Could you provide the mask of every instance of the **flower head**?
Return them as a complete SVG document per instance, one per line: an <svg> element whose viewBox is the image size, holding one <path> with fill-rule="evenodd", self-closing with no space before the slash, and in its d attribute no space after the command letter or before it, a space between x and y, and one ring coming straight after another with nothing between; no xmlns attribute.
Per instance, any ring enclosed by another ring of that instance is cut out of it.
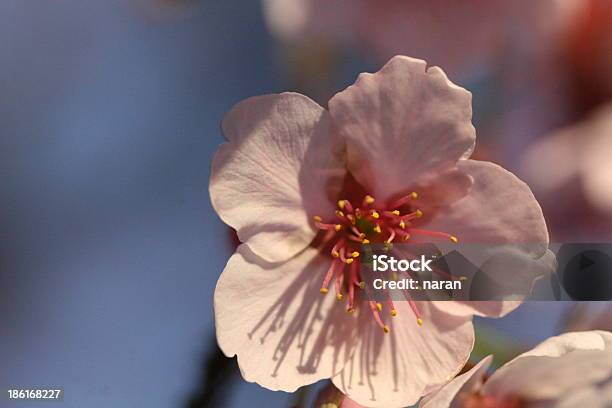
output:
<svg viewBox="0 0 612 408"><path fill-rule="evenodd" d="M569 333L548 339L532 350L521 355L503 366L488 378L485 374L491 362L491 356L487 357L469 371L457 377L439 390L424 398L419 405L420 408L509 408L552 407L566 408L581 407L608 407L612 402L612 333L600 331Z"/></svg>
<svg viewBox="0 0 612 408"><path fill-rule="evenodd" d="M302 95L289 93L251 98L236 105L223 121L223 129L229 143L222 145L213 160L210 187L212 203L222 219L236 230L242 244L228 262L215 290L215 311L218 342L227 356L237 355L243 376L268 388L288 391L330 376L337 387L362 406L407 406L458 373L466 361L473 346L473 314L499 316L513 309L519 302L413 302L407 292L404 301L372 302L363 295L359 260L362 243L431 242L533 243L521 249L532 260L544 256L549 238L540 208L525 183L495 164L468 160L475 143L475 131L471 123L471 93L451 83L440 68L427 68L424 61L395 56L376 74L361 74L355 84L330 99L328 111Z"/></svg>

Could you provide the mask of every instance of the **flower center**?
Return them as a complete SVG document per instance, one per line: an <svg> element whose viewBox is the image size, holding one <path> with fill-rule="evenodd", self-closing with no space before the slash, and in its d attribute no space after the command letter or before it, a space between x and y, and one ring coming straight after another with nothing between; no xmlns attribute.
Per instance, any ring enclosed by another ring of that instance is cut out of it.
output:
<svg viewBox="0 0 612 408"><path fill-rule="evenodd" d="M358 206L345 199L338 200L338 208L335 212L335 219L326 222L319 216L313 217L316 227L325 233L323 239L332 258L331 264L323 280L320 290L321 294L327 294L332 281L337 300L342 301L348 292L346 312L351 313L355 310L356 289L365 289L365 283L361 278L359 258L362 245L376 243L391 245L396 242L424 243L417 238L424 237L446 239L458 243L457 237L448 233L416 228L417 220L423 216L423 212L415 206L415 201L418 197L418 192L413 192L385 205L377 205L375 198L367 194ZM388 297L386 308L379 302L368 301L369 308L376 323L387 333L391 330L383 321L382 313L386 309L393 318L398 314L392 300ZM421 314L414 300L407 299L419 325L423 324Z"/></svg>

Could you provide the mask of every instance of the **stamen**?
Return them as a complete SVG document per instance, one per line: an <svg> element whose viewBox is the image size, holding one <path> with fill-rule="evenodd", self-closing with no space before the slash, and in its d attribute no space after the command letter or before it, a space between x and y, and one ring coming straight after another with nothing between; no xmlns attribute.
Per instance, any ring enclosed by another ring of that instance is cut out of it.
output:
<svg viewBox="0 0 612 408"><path fill-rule="evenodd" d="M388 244L392 242L395 238L396 234L394 229L392 228L388 228L388 230L390 234L389 238L385 241Z"/></svg>
<svg viewBox="0 0 612 408"><path fill-rule="evenodd" d="M374 197L370 196L371 195L366 195L364 198L363 203L363 207L367 207L369 205L373 204L375 201Z"/></svg>
<svg viewBox="0 0 612 408"><path fill-rule="evenodd" d="M347 264L349 264L353 263L354 259L352 258L346 258L345 253L345 249L343 246L340 250L339 254L341 261Z"/></svg>
<svg viewBox="0 0 612 408"><path fill-rule="evenodd" d="M331 255L335 258L337 258L340 256L340 252L342 248L343 248L345 244L345 240L343 239L339 239L334 246L331 251Z"/></svg>
<svg viewBox="0 0 612 408"><path fill-rule="evenodd" d="M336 269L336 276L334 284L334 288L336 293L336 298L339 302L340 301L344 298L341 292L342 290L342 286L344 274L343 271L344 267L340 267Z"/></svg>
<svg viewBox="0 0 612 408"><path fill-rule="evenodd" d="M320 229L323 230L334 230L337 232L341 230L342 228L343 227L339 224L335 224L323 223L320 221L316 221L315 219L315 226Z"/></svg>
<svg viewBox="0 0 612 408"><path fill-rule="evenodd" d="M412 228L411 232L418 234L434 237L437 237L444 238L448 239L454 243L458 243L458 239L457 237L447 233L437 231L433 231L420 229L416 229Z"/></svg>
<svg viewBox="0 0 612 408"><path fill-rule="evenodd" d="M398 208L412 200L416 199L419 195L415 192L413 192L408 195L400 198L394 202L389 206L392 208Z"/></svg>
<svg viewBox="0 0 612 408"><path fill-rule="evenodd" d="M378 219L380 218L380 214L377 211L373 210L371 211L371 215L374 219Z"/></svg>
<svg viewBox="0 0 612 408"><path fill-rule="evenodd" d="M373 301L369 301L370 306L372 313L373 316L377 324L382 328L385 333L388 333L390 330L388 326L383 323L380 314L379 310L377 308L377 304Z"/></svg>
<svg viewBox="0 0 612 408"><path fill-rule="evenodd" d="M401 220L404 221L409 221L414 219L419 218L423 216L423 212L419 209L417 209L413 212L408 214L401 217Z"/></svg>
<svg viewBox="0 0 612 408"><path fill-rule="evenodd" d="M377 233L380 234L382 230L381 229L380 225L379 224L375 224L377 225L372 229Z"/></svg>
<svg viewBox="0 0 612 408"><path fill-rule="evenodd" d="M363 242L362 238L354 236L355 235L348 235L348 239L355 242L363 243Z"/></svg>
<svg viewBox="0 0 612 408"><path fill-rule="evenodd" d="M352 228L351 226L351 231L355 233L358 237L362 239L365 238L366 234L362 233L357 227L353 226Z"/></svg>
<svg viewBox="0 0 612 408"><path fill-rule="evenodd" d="M408 300L408 302L414 314L417 319L417 323L420 327L423 323L423 320L422 320L420 312L416 304L413 300Z"/></svg>
<svg viewBox="0 0 612 408"><path fill-rule="evenodd" d="M323 281L322 285L320 289L320 293L325 294L327 294L329 290L328 289L329 284L336 270L342 265L339 260L335 259L334 259L331 264Z"/></svg>
<svg viewBox="0 0 612 408"><path fill-rule="evenodd" d="M387 301L391 316L393 317L397 316L397 311L391 298L390 297Z"/></svg>

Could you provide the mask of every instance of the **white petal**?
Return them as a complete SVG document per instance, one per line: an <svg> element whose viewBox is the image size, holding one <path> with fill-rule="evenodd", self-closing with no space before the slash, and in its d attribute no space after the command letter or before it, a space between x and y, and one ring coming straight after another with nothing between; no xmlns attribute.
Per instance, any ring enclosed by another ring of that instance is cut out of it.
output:
<svg viewBox="0 0 612 408"><path fill-rule="evenodd" d="M394 302L399 314L393 318L386 316L391 328L390 333L384 333L374 322L368 310L359 316L363 321L358 346L350 361L346 363L344 370L333 378L334 384L344 393L361 405L369 407L402 407L416 403L422 396L453 378L465 364L473 347L474 333L471 318L450 316L435 309L425 302L417 302L424 319L423 325L419 326L407 302Z"/></svg>
<svg viewBox="0 0 612 408"><path fill-rule="evenodd" d="M482 384L486 373L493 359L492 356L487 356L471 369L467 372L456 377L451 381L440 389L424 397L419 404L419 408L459 408L459 401L456 400L456 396L463 393L470 393L478 391Z"/></svg>
<svg viewBox="0 0 612 408"><path fill-rule="evenodd" d="M483 388L483 393L495 396L518 396L529 400L562 399L567 395L575 390L592 386L612 378L612 333L599 331L567 333L556 337L550 338L539 345L532 350L521 355L497 370L485 384Z"/></svg>
<svg viewBox="0 0 612 408"><path fill-rule="evenodd" d="M217 340L221 349L229 357L236 355L244 380L257 383L271 390L295 391L298 387L330 377L342 369L348 349L348 344L354 336L354 318L346 313L343 306L330 295L324 296L319 293L320 286L330 261L328 257L320 255L317 250L309 248L285 263L269 264L252 253L246 245L241 245L230 259L217 284L214 297Z"/></svg>
<svg viewBox="0 0 612 408"><path fill-rule="evenodd" d="M451 83L440 68L434 67L427 69L424 61L397 55L375 74L361 74L353 85L333 97L328 103L334 126L347 139L348 167L357 180L375 197L383 201L403 192L402 190L435 174L453 167L456 161L472 152L475 141L475 130L471 123L471 93Z"/></svg>
<svg viewBox="0 0 612 408"><path fill-rule="evenodd" d="M223 131L229 142L221 145L212 162L210 185L210 195L213 206L224 222L236 229L241 241L247 243L255 253L272 262L286 260L301 250L312 241L315 233L311 220L312 215L326 216L333 214L334 203L337 198L345 172L343 161L334 155L335 150L329 131L328 114L324 109L303 95L286 93L250 98L236 105L223 119Z"/></svg>

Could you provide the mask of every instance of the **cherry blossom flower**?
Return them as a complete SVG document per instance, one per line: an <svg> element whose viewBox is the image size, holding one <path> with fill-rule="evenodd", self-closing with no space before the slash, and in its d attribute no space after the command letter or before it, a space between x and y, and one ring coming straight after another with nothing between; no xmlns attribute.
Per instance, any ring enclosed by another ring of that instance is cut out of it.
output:
<svg viewBox="0 0 612 408"><path fill-rule="evenodd" d="M612 215L612 162L609 155L612 150L612 103L599 109L586 119L578 123L555 131L533 144L522 160L521 167L524 175L534 189L543 200L545 206L550 206L550 213L560 212L559 224L564 227L564 231L559 231L557 236L562 237L565 231L574 238L584 233L573 229L586 225L590 238L609 238L609 223L601 222ZM565 225L567 217L575 215L577 206L582 208L581 213L586 216L578 225ZM575 203L577 194L582 199L580 204ZM596 232L604 226L602 233ZM565 206L560 205L565 202Z"/></svg>
<svg viewBox="0 0 612 408"><path fill-rule="evenodd" d="M377 74L361 74L355 84L331 98L328 111L303 95L292 93L258 96L240 102L224 118L222 128L228 142L220 147L212 162L210 189L212 204L222 220L236 230L241 243L220 277L215 292L216 339L226 356L237 356L243 378L273 390L295 391L298 387L326 378L357 403L371 407L396 407L414 404L420 397L454 377L466 363L474 342L472 315L501 316L516 307L519 302L416 302L406 293L406 301L378 303L365 298L359 260L363 243L424 242L531 243L520 247L520 256L536 261L547 254L548 235L540 207L526 185L509 172L492 163L469 160L475 141L475 130L471 123L471 93L451 83L439 67L427 67L424 61L401 56L392 58ZM498 271L510 277L518 271L501 266Z"/></svg>
<svg viewBox="0 0 612 408"><path fill-rule="evenodd" d="M469 371L457 377L439 390L425 397L419 404L419 408L528 408L533 407L544 408L606 408L612 404L612 333L603 331L568 333L548 339L533 349L517 357L500 368L487 379L486 372L492 360L491 356L484 359Z"/></svg>
<svg viewBox="0 0 612 408"><path fill-rule="evenodd" d="M471 68L498 63L504 55L520 56L532 55L546 50L558 40L563 28L574 16L581 0L543 0L536 2L525 0L508 1L502 0L467 0L461 1L441 0L263 0L264 15L272 33L282 40L294 44L316 42L323 44L337 44L359 49L381 61L385 61L392 56L398 54L412 55L426 60L432 64L443 66L447 71L460 76Z"/></svg>

